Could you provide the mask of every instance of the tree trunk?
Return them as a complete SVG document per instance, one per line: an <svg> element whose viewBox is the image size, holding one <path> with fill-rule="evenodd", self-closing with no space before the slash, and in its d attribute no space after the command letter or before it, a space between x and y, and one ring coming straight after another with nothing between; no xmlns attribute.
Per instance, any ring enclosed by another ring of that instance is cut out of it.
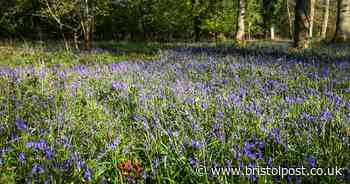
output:
<svg viewBox="0 0 350 184"><path fill-rule="evenodd" d="M342 42L349 41L350 39L350 0L338 0L338 12L336 28L336 33L334 39L334 41Z"/></svg>
<svg viewBox="0 0 350 184"><path fill-rule="evenodd" d="M79 50L79 37L77 31L78 30L74 31L74 45L76 50Z"/></svg>
<svg viewBox="0 0 350 184"><path fill-rule="evenodd" d="M293 30L292 17L290 11L289 0L287 0L286 3L288 16L289 26L290 35L293 39Z"/></svg>
<svg viewBox="0 0 350 184"><path fill-rule="evenodd" d="M242 41L244 40L245 32L245 20L246 4L246 0L239 0L239 9L238 20L236 36L236 40L238 41Z"/></svg>
<svg viewBox="0 0 350 184"><path fill-rule="evenodd" d="M65 36L64 29L63 31L63 26L61 23L59 27L61 35L64 41L66 51L69 51L70 50L68 41Z"/></svg>
<svg viewBox="0 0 350 184"><path fill-rule="evenodd" d="M326 39L327 34L327 30L328 24L329 14L330 0L325 0L325 8L323 20L322 29L321 35L322 39Z"/></svg>
<svg viewBox="0 0 350 184"><path fill-rule="evenodd" d="M90 24L86 24L85 30L83 34L84 34L84 37L85 49L90 50L92 47L92 41L91 37L92 33L91 34L92 30L91 26Z"/></svg>
<svg viewBox="0 0 350 184"><path fill-rule="evenodd" d="M312 38L313 36L314 19L315 11L315 6L316 0L310 0L310 11L309 26L309 37Z"/></svg>
<svg viewBox="0 0 350 184"><path fill-rule="evenodd" d="M271 35L271 40L275 40L275 30L274 25L271 25L270 30L270 35L271 33L270 37Z"/></svg>
<svg viewBox="0 0 350 184"><path fill-rule="evenodd" d="M85 7L85 14L82 21L83 34L84 36L85 49L90 50L92 47L92 35L94 23L94 19L93 10L90 10L90 7L93 7L93 1L85 0L84 9Z"/></svg>
<svg viewBox="0 0 350 184"><path fill-rule="evenodd" d="M296 0L295 12L294 29L294 47L296 47L302 49L309 48L310 36L309 38L310 16L310 0Z"/></svg>

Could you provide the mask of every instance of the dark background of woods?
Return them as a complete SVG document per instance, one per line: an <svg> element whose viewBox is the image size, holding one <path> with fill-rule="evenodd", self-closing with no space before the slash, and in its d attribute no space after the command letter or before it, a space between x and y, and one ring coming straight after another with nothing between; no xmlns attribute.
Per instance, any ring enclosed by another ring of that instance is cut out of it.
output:
<svg viewBox="0 0 350 184"><path fill-rule="evenodd" d="M309 47L304 44L304 40L333 40L336 30L336 25L343 25L336 20L345 20L339 18L338 9L345 8L349 5L349 0L0 0L0 39L23 39L42 40L63 39L67 40L84 41L86 47L91 47L92 41L109 40L179 41L225 41L229 39L243 40L262 39L273 39L278 40L295 38L296 46L303 47Z"/></svg>

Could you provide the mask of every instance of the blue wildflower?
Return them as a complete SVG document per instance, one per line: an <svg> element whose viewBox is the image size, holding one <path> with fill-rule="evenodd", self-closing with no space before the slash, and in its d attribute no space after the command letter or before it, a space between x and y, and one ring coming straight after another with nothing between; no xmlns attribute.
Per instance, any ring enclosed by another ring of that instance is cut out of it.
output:
<svg viewBox="0 0 350 184"><path fill-rule="evenodd" d="M228 98L230 101L230 102L234 104L237 108L240 107L241 103L241 101L240 97L236 95L236 94L232 92L232 93L229 94Z"/></svg>
<svg viewBox="0 0 350 184"><path fill-rule="evenodd" d="M329 67L330 66L326 65L322 68L321 73L323 77L327 77L329 74Z"/></svg>
<svg viewBox="0 0 350 184"><path fill-rule="evenodd" d="M247 92L246 93L246 89L242 88L240 88L240 98L244 98L245 97Z"/></svg>
<svg viewBox="0 0 350 184"><path fill-rule="evenodd" d="M152 160L153 174L156 174L157 172L157 170L160 164L160 162L159 158L154 158L156 159Z"/></svg>
<svg viewBox="0 0 350 184"><path fill-rule="evenodd" d="M216 138L220 140L222 142L226 141L225 140L225 134L224 129L221 124L217 123L215 123L213 129L214 134Z"/></svg>
<svg viewBox="0 0 350 184"><path fill-rule="evenodd" d="M285 100L288 104L294 104L295 103L295 99L291 97L287 96L286 95Z"/></svg>
<svg viewBox="0 0 350 184"><path fill-rule="evenodd" d="M336 96L335 101L335 108L337 108L341 106L343 101L343 100L340 96Z"/></svg>
<svg viewBox="0 0 350 184"><path fill-rule="evenodd" d="M45 150L48 146L47 142L44 140L42 139L36 142L37 141L31 141L26 143L26 147L29 148L34 148L38 150Z"/></svg>
<svg viewBox="0 0 350 184"><path fill-rule="evenodd" d="M243 151L246 156L250 159L252 159L256 157L255 153L251 150L253 149L255 145L254 144L246 143L245 143L243 147Z"/></svg>
<svg viewBox="0 0 350 184"><path fill-rule="evenodd" d="M143 146L147 151L150 147L150 145L149 141L145 140L143 144Z"/></svg>
<svg viewBox="0 0 350 184"><path fill-rule="evenodd" d="M272 157L268 157L267 165L270 167L272 167L272 163L273 161Z"/></svg>
<svg viewBox="0 0 350 184"><path fill-rule="evenodd" d="M195 122L194 121L191 125L192 131L194 132L198 132L199 131L199 127L197 123Z"/></svg>
<svg viewBox="0 0 350 184"><path fill-rule="evenodd" d="M22 130L27 128L26 122L23 120L19 118L16 118L15 122L17 130Z"/></svg>
<svg viewBox="0 0 350 184"><path fill-rule="evenodd" d="M144 121L143 124L144 129L147 130L150 128L147 121Z"/></svg>
<svg viewBox="0 0 350 184"><path fill-rule="evenodd" d="M39 165L37 164L33 164L31 173L34 174L39 174L44 173L44 169Z"/></svg>
<svg viewBox="0 0 350 184"><path fill-rule="evenodd" d="M190 155L189 159L188 159L191 166L194 167L198 165L198 161L195 157L191 156Z"/></svg>
<svg viewBox="0 0 350 184"><path fill-rule="evenodd" d="M109 145L109 148L113 150L115 150L118 145L120 144L120 140L118 136L117 138L114 139L113 143Z"/></svg>
<svg viewBox="0 0 350 184"><path fill-rule="evenodd" d="M220 111L218 112L217 113L217 117L221 119L223 119L225 116L224 112Z"/></svg>
<svg viewBox="0 0 350 184"><path fill-rule="evenodd" d="M250 162L252 163L249 163L247 167L253 169L257 168L256 167L256 163L254 162ZM252 181L256 181L257 177L255 174L251 173L249 176L249 177Z"/></svg>
<svg viewBox="0 0 350 184"><path fill-rule="evenodd" d="M179 148L179 152L182 154L185 152L186 148L185 149L185 144L181 144Z"/></svg>
<svg viewBox="0 0 350 184"><path fill-rule="evenodd" d="M117 90L124 90L128 88L127 84L120 82L116 81L112 81L111 86L112 84L112 89Z"/></svg>
<svg viewBox="0 0 350 184"><path fill-rule="evenodd" d="M10 137L12 142L17 142L20 138L17 136L16 132L12 132L10 135Z"/></svg>
<svg viewBox="0 0 350 184"><path fill-rule="evenodd" d="M320 117L321 121L327 122L331 120L332 116L331 112L328 111L328 109L325 109L321 114L320 116L322 117Z"/></svg>
<svg viewBox="0 0 350 184"><path fill-rule="evenodd" d="M315 168L317 163L316 160L317 159L312 158L314 157L308 156L306 157L305 158L306 162L307 161L309 168Z"/></svg>
<svg viewBox="0 0 350 184"><path fill-rule="evenodd" d="M255 159L262 160L263 158L263 151L265 147L265 142L261 141L256 141L258 142L252 143L246 142L243 147L243 153L250 159Z"/></svg>
<svg viewBox="0 0 350 184"><path fill-rule="evenodd" d="M60 142L65 148L69 147L68 140L66 138L62 138L61 140L60 138Z"/></svg>
<svg viewBox="0 0 350 184"><path fill-rule="evenodd" d="M76 165L78 170L81 170L87 168L87 166L85 162L81 160L76 160Z"/></svg>
<svg viewBox="0 0 350 184"><path fill-rule="evenodd" d="M92 178L92 174L90 169L86 169L84 173L84 179L89 182L91 182Z"/></svg>
<svg viewBox="0 0 350 184"><path fill-rule="evenodd" d="M70 84L71 89L76 90L78 87L79 89L80 83L75 81L71 83L71 86Z"/></svg>
<svg viewBox="0 0 350 184"><path fill-rule="evenodd" d="M52 149L45 149L45 154L48 160L52 160L54 156L54 153Z"/></svg>
<svg viewBox="0 0 350 184"><path fill-rule="evenodd" d="M306 113L305 112L304 117L307 121L312 122L312 123L316 121L316 118L313 116Z"/></svg>
<svg viewBox="0 0 350 184"><path fill-rule="evenodd" d="M196 150L199 149L200 149L201 145L199 142L200 141L194 140L192 140L192 148Z"/></svg>
<svg viewBox="0 0 350 184"><path fill-rule="evenodd" d="M209 106L208 104L204 102L203 104L202 102L202 107L205 111L206 110L210 107Z"/></svg>
<svg viewBox="0 0 350 184"><path fill-rule="evenodd" d="M146 180L149 176L147 172L146 171L142 171L141 175L144 180Z"/></svg>
<svg viewBox="0 0 350 184"><path fill-rule="evenodd" d="M26 143L26 148L32 148L33 147L35 143L32 141L30 141Z"/></svg>
<svg viewBox="0 0 350 184"><path fill-rule="evenodd" d="M18 155L19 158L20 163L21 162L25 162L25 154L23 152L19 153L19 157Z"/></svg>
<svg viewBox="0 0 350 184"><path fill-rule="evenodd" d="M73 164L72 165L72 160L70 159L68 159L64 161L62 165L63 168L66 169L72 168Z"/></svg>
<svg viewBox="0 0 350 184"><path fill-rule="evenodd" d="M282 144L280 132L280 129L276 128L273 128L272 131L272 133L275 139L278 144Z"/></svg>

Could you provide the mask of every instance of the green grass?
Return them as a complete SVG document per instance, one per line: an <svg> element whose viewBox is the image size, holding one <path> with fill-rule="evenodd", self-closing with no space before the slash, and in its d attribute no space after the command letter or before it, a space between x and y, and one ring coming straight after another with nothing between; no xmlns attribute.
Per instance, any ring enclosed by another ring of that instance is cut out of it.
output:
<svg viewBox="0 0 350 184"><path fill-rule="evenodd" d="M110 43L100 42L95 45L100 48L92 51L66 51L64 48L62 43L55 42L45 43L24 43L16 42L11 44L5 43L0 43L0 53L1 57L0 66L8 66L12 67L30 65L39 65L44 64L48 66L58 65L67 66L78 64L84 64L89 65L113 63L121 61L134 60L154 60L158 59L157 51L156 47L146 45L142 45L138 43L127 42L115 43L114 42Z"/></svg>
<svg viewBox="0 0 350 184"><path fill-rule="evenodd" d="M210 49L216 49L217 54L235 54L262 55L271 54L277 57L282 57L286 56L312 60L324 61L329 62L350 58L350 48L347 44L342 45L332 44L316 44L310 49L303 51L291 51L292 42L288 41L281 41L277 42L265 41L254 41L248 42L243 45L237 45L232 41L228 41L220 43L208 42L195 43L177 42L164 43L154 42L113 41L101 41L94 44L95 49L91 51L83 51L85 50L75 51L72 49L69 51L65 50L62 42L18 42L0 42L0 55L1 57L0 66L8 66L12 67L30 65L43 65L52 66L56 65L69 66L77 64L84 64L89 65L115 63L115 62L133 60L145 60L150 61L159 59L159 52L161 51L182 48L189 49L204 48L203 52L206 52L205 48ZM236 49L231 51L230 49Z"/></svg>

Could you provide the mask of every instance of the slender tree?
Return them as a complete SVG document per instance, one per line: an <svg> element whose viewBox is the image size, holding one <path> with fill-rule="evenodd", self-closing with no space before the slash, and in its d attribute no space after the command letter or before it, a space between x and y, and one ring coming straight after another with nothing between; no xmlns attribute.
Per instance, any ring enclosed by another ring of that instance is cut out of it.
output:
<svg viewBox="0 0 350 184"><path fill-rule="evenodd" d="M314 25L315 9L316 0L310 0L310 14L309 18L310 16L309 21L309 37L311 38L313 37Z"/></svg>
<svg viewBox="0 0 350 184"><path fill-rule="evenodd" d="M74 33L74 38L76 47L78 47L77 41L80 35L83 37L84 43L86 49L91 49L92 45L93 36L95 28L95 17L98 15L104 16L104 11L110 2L110 0L62 0L58 1L44 0L39 0L42 4L41 15L46 18L50 21L55 23L59 28L61 32L63 38L66 40L64 32L66 29ZM65 40L67 50L68 48L68 44Z"/></svg>
<svg viewBox="0 0 350 184"><path fill-rule="evenodd" d="M83 33L84 40L85 46L86 49L90 49L92 46L93 32L95 24L94 23L95 16L94 5L92 0L84 0L82 6L83 12L81 16L81 22L80 22Z"/></svg>
<svg viewBox="0 0 350 184"><path fill-rule="evenodd" d="M243 41L245 36L245 22L246 6L246 0L240 0L238 1L239 5L237 26L236 39L238 41Z"/></svg>
<svg viewBox="0 0 350 184"><path fill-rule="evenodd" d="M294 29L294 47L301 48L299 49L304 49L309 47L310 38L309 34L310 20L310 0L296 0L295 12Z"/></svg>
<svg viewBox="0 0 350 184"><path fill-rule="evenodd" d="M293 37L293 24L292 17L290 9L290 3L289 1L291 0L286 0L286 6L288 17L289 28L290 36Z"/></svg>
<svg viewBox="0 0 350 184"><path fill-rule="evenodd" d="M329 16L330 0L324 0L325 2L324 10L323 21L321 31L321 37L322 39L326 39L327 33L328 24Z"/></svg>
<svg viewBox="0 0 350 184"><path fill-rule="evenodd" d="M333 40L339 42L349 41L350 39L350 0L338 0L338 10L337 17L336 32Z"/></svg>

